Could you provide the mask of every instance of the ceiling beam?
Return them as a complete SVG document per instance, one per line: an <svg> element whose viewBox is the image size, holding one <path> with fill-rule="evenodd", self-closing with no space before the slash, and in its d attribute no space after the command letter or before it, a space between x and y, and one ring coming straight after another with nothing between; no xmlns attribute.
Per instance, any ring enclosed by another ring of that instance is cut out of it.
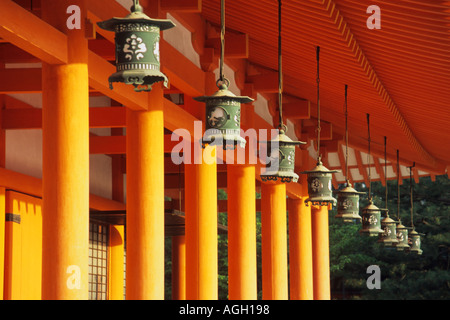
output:
<svg viewBox="0 0 450 320"><path fill-rule="evenodd" d="M66 35L42 20L35 15L14 2L9 0L2 0L0 3L0 37L10 42L20 48L39 58L41 60L50 64L62 64L67 62L68 54Z"/></svg>
<svg viewBox="0 0 450 320"><path fill-rule="evenodd" d="M163 0L165 1L160 1L160 4L161 10L168 11L173 12L171 11L179 12L194 13L201 12L202 6L202 0Z"/></svg>

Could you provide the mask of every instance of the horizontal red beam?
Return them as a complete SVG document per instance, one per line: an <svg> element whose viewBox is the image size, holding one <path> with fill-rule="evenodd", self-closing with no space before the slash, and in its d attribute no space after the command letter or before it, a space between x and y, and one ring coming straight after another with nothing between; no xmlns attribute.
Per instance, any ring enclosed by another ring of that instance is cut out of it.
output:
<svg viewBox="0 0 450 320"><path fill-rule="evenodd" d="M18 109L6 109L2 110L2 128L6 130L19 129L42 129L42 109L34 108L20 108ZM91 128L109 128L126 127L126 109L122 107L94 107L89 109L89 124Z"/></svg>

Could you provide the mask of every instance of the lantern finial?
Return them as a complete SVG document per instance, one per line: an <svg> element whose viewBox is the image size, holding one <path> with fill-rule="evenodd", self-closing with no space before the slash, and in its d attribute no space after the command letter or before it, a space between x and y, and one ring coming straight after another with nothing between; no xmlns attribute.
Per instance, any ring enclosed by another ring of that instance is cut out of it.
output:
<svg viewBox="0 0 450 320"><path fill-rule="evenodd" d="M139 0L133 0L133 4L130 9L131 12L143 12L143 8L142 7L139 3Z"/></svg>

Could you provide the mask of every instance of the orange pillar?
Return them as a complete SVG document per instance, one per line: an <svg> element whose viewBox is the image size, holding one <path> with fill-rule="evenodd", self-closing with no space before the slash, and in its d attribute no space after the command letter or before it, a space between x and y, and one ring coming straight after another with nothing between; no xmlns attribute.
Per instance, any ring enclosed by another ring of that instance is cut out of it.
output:
<svg viewBox="0 0 450 320"><path fill-rule="evenodd" d="M126 279L126 299L135 300L154 300L164 299L164 129L163 106L163 91L161 83L157 83L149 94L149 111L134 111L127 108L127 135L126 139L127 157L126 167L127 175L127 195L126 242L127 256Z"/></svg>
<svg viewBox="0 0 450 320"><path fill-rule="evenodd" d="M184 234L179 236L173 236L172 239L172 300L186 300L186 242Z"/></svg>
<svg viewBox="0 0 450 320"><path fill-rule="evenodd" d="M268 300L288 300L288 295L287 255L287 232L286 209L286 185L282 183L261 183L261 212L262 234L262 279L263 299Z"/></svg>
<svg viewBox="0 0 450 320"><path fill-rule="evenodd" d="M85 0L42 1L42 18L67 35L68 43L68 63L64 65L50 65L43 62L42 71L42 85L43 107L42 117L43 147L43 241L42 299L62 299L79 300L88 298L88 251L89 201L89 83L87 61L88 48L85 36L86 7ZM66 10L69 5L77 5L81 10L81 29L68 30L66 23L68 17Z"/></svg>
<svg viewBox="0 0 450 320"><path fill-rule="evenodd" d="M4 296L3 297L4 291L4 281L5 259L5 230L6 224L5 220L6 216L5 208L6 204L5 196L6 190L4 187L0 187L0 300L3 300Z"/></svg>
<svg viewBox="0 0 450 320"><path fill-rule="evenodd" d="M228 287L230 300L257 300L256 236L256 214L255 179L255 166L249 165L236 165L227 165L228 218Z"/></svg>
<svg viewBox="0 0 450 320"><path fill-rule="evenodd" d="M313 273L314 295L314 300L330 300L330 271L329 248L328 214L328 206L314 206L311 208L312 222L312 236L313 258Z"/></svg>
<svg viewBox="0 0 450 320"><path fill-rule="evenodd" d="M311 212L310 207L305 206L304 199L288 199L289 225L289 252L290 274L290 299L295 300L313 300L313 278L312 255L311 222Z"/></svg>
<svg viewBox="0 0 450 320"><path fill-rule="evenodd" d="M109 268L109 300L124 300L124 243L125 237L124 226L118 225L110 225L110 245Z"/></svg>
<svg viewBox="0 0 450 320"><path fill-rule="evenodd" d="M186 222L185 226L186 230L185 234L186 238L186 298L190 300L213 300L218 298L218 281L217 226L217 169L215 157L215 147L208 146L206 149L202 150L198 143L193 143L193 152L197 152L203 156L200 164L185 164L185 210Z"/></svg>

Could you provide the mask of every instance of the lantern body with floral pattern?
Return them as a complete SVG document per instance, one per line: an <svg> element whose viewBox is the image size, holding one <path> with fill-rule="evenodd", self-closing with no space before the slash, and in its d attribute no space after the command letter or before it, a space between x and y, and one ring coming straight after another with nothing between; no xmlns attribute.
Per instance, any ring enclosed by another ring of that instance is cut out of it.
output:
<svg viewBox="0 0 450 320"><path fill-rule="evenodd" d="M168 79L160 70L160 31L171 28L175 26L172 21L164 19L151 19L142 12L142 7L136 2L131 8L131 13L127 16L123 18L114 18L97 23L99 27L106 30L115 32L115 44L116 72L108 78L111 90L113 82L122 82L126 84L133 84L135 91L150 91L151 87L154 83L163 81L166 88L168 84Z"/></svg>
<svg viewBox="0 0 450 320"><path fill-rule="evenodd" d="M359 233L363 235L373 236L377 236L384 232L381 228L381 211L378 207L374 205L372 200L370 200L370 204L362 209L362 228Z"/></svg>
<svg viewBox="0 0 450 320"><path fill-rule="evenodd" d="M210 145L222 145L224 149L234 149L238 144L241 148L245 148L246 140L241 136L240 127L241 104L249 103L255 100L246 96L237 96L228 90L229 81L218 86L219 90L210 96L205 96L195 97L194 100L206 103L206 117L205 132L203 136L202 143L203 146Z"/></svg>
<svg viewBox="0 0 450 320"><path fill-rule="evenodd" d="M305 171L301 174L307 174L308 192L309 197L305 201L306 204L311 203L312 205L325 206L330 204L335 205L336 203L336 199L332 197L332 174L340 171L336 170L330 170L323 166L321 161L319 157L316 167L309 171Z"/></svg>

